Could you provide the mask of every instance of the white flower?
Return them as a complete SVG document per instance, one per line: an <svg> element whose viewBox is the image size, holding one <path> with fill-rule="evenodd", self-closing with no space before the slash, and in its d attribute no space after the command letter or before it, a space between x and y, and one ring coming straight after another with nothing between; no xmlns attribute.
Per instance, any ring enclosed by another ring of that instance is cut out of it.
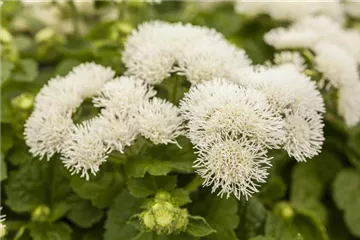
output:
<svg viewBox="0 0 360 240"><path fill-rule="evenodd" d="M358 82L359 80L358 66L356 60L344 50L336 45L326 42L319 42L314 48L316 54L315 61L316 65L316 69L323 73L323 77L329 81L329 85L337 88L348 85L354 85L354 82Z"/></svg>
<svg viewBox="0 0 360 240"><path fill-rule="evenodd" d="M151 85L150 86L143 81L132 77L126 77L122 76L115 79L105 84L104 86L93 99L94 106L109 109L113 109L120 112L137 111L143 102L146 101L152 97L155 96L156 92Z"/></svg>
<svg viewBox="0 0 360 240"><path fill-rule="evenodd" d="M347 126L352 127L356 125L360 122L360 81L358 81L356 85L350 86L346 86L339 89L338 96L338 110L340 115L344 117Z"/></svg>
<svg viewBox="0 0 360 240"><path fill-rule="evenodd" d="M248 81L250 85L264 94L269 102L279 113L284 114L290 111L308 112L308 111L324 113L325 111L324 102L320 93L315 84L309 77L299 72L295 66L287 64L288 65L275 66L267 69L263 69L252 75L252 81Z"/></svg>
<svg viewBox="0 0 360 240"><path fill-rule="evenodd" d="M138 133L137 127L133 118L134 117L124 112L113 109L103 109L98 118L94 119L93 124L98 134L105 143L108 148L117 150L122 153L126 146L130 146L135 139Z"/></svg>
<svg viewBox="0 0 360 240"><path fill-rule="evenodd" d="M105 162L108 156L106 155L111 151L104 143L102 137L98 134L97 127L94 123L96 121L90 120L76 126L71 133L67 138L64 143L62 147L61 153L62 155L61 159L65 166L73 174L77 174L81 171L81 177L85 177L87 181L89 178L89 172L94 175L99 171L99 166L104 162Z"/></svg>
<svg viewBox="0 0 360 240"><path fill-rule="evenodd" d="M6 234L6 225L4 224L6 215L1 215L1 212L0 215L0 238L4 237ZM0 207L0 212L2 211L2 207Z"/></svg>
<svg viewBox="0 0 360 240"><path fill-rule="evenodd" d="M184 51L185 53L183 57L179 59L178 66L174 69L181 75L185 75L188 81L189 81L193 84L199 83L203 81L207 81L216 78L224 78L229 79L233 77L233 72L239 69L247 67L250 65L250 61L247 56L244 50L236 48L236 47L226 42L222 42L208 46L200 42L195 45L189 45Z"/></svg>
<svg viewBox="0 0 360 240"><path fill-rule="evenodd" d="M339 1L316 2L304 1L260 1L254 0L256 1L236 1L236 12L252 16L263 14L268 14L272 18L278 20L292 21L296 21L305 18L305 17L320 14L328 16L337 21L342 22L344 17L343 10L341 6Z"/></svg>
<svg viewBox="0 0 360 240"><path fill-rule="evenodd" d="M302 72L306 67L304 58L297 52L283 51L284 52L276 53L275 52L274 59L274 63L278 65L288 64L292 64L300 71L298 72Z"/></svg>
<svg viewBox="0 0 360 240"><path fill-rule="evenodd" d="M286 121L285 130L286 128L286 140L283 148L288 152L289 156L294 157L297 161L302 162L306 161L306 158L311 158L315 156L321 152L322 145L324 140L323 131L323 126L324 126L321 115L310 111L307 114L303 113L296 112L292 114L288 114L285 119Z"/></svg>
<svg viewBox="0 0 360 240"><path fill-rule="evenodd" d="M214 192L220 188L218 195L229 197L232 193L239 199L243 196L247 199L254 193L258 192L258 188L259 184L264 182L268 175L267 170L271 165L270 160L266 155L266 150L262 147L254 142L243 139L236 140L228 139L220 140L209 146L205 147L199 149L199 158L194 162L194 166L197 170L196 172L205 180L203 184L205 186L212 186L212 192Z"/></svg>
<svg viewBox="0 0 360 240"><path fill-rule="evenodd" d="M145 81L151 84L158 84L173 73L180 71L182 75L186 75L191 82L197 82L203 79L198 78L214 77L213 75L217 73L221 74L219 77L224 75L224 71L228 76L229 66L239 66L248 65L249 61L244 52L227 43L223 36L214 30L189 24L175 23L174 24L158 21L152 21L140 25L131 35L126 41L122 59L127 69L126 75L132 75ZM176 67L177 63L182 66ZM216 67L215 71L210 68ZM194 69L197 69L196 73Z"/></svg>
<svg viewBox="0 0 360 240"><path fill-rule="evenodd" d="M344 11L350 16L356 18L360 18L360 3L359 1L351 0L349 1L344 1L343 4Z"/></svg>
<svg viewBox="0 0 360 240"><path fill-rule="evenodd" d="M64 140L68 135L73 127L73 122L71 118L71 111L59 111L59 109L54 108L52 109L44 109L43 111L35 110L30 116L26 122L25 125L24 135L26 144L30 147L30 151L34 156L38 156L42 159L46 156L48 160L56 153L57 153L61 150Z"/></svg>
<svg viewBox="0 0 360 240"><path fill-rule="evenodd" d="M222 80L217 80L193 86L181 101L180 106L181 112L184 118L189 121L188 126L189 130L187 135L194 145L205 146L213 142L228 136L234 138L249 138L270 147L277 147L283 142L284 138L283 125L284 123L280 115L276 114L268 103L264 95L256 90L243 88L232 83L228 83Z"/></svg>
<svg viewBox="0 0 360 240"><path fill-rule="evenodd" d="M179 136L183 134L182 125L183 120L180 115L178 108L169 102L165 100L157 98L153 98L143 104L139 111L139 114L135 116L137 121L140 133L146 138L150 140L155 144L160 144L177 143L175 139Z"/></svg>

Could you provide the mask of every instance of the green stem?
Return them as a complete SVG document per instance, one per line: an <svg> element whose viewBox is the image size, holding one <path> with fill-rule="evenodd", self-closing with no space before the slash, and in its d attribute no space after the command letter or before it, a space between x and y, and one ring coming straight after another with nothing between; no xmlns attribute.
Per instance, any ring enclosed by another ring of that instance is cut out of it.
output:
<svg viewBox="0 0 360 240"><path fill-rule="evenodd" d="M172 93L171 100L175 105L177 98L177 90L179 82L179 77L180 76L176 75L174 81Z"/></svg>
<svg viewBox="0 0 360 240"><path fill-rule="evenodd" d="M193 192L197 190L202 184L203 183L203 179L198 175L196 175L196 176L189 184L185 186L185 190L189 192Z"/></svg>

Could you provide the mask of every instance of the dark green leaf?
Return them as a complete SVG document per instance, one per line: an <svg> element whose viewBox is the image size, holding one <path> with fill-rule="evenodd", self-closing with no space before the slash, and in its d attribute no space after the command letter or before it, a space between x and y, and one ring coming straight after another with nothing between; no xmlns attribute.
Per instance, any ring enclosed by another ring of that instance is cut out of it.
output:
<svg viewBox="0 0 360 240"><path fill-rule="evenodd" d="M143 178L133 178L129 179L128 184L129 189L132 195L136 196L137 197L145 197L155 193L159 190L162 190L169 191L175 188L176 186L177 181L177 177L175 176L159 176L157 177L149 175L147 175Z"/></svg>
<svg viewBox="0 0 360 240"><path fill-rule="evenodd" d="M66 224L67 223L60 222L58 223L32 223L29 228L30 230L30 234L33 240L71 240L71 235L72 231L71 227Z"/></svg>
<svg viewBox="0 0 360 240"><path fill-rule="evenodd" d="M187 228L187 232L193 236L198 237L203 237L215 232L216 232L206 221L203 217L197 216L190 216L189 218L189 222Z"/></svg>
<svg viewBox="0 0 360 240"><path fill-rule="evenodd" d="M73 202L71 206L71 209L67 217L69 219L73 222L79 226L83 228L88 228L90 227L99 221L103 216L103 212L93 206L92 205L90 201L84 200L79 198L78 200Z"/></svg>
<svg viewBox="0 0 360 240"><path fill-rule="evenodd" d="M0 171L1 169L0 176L0 181L6 180L8 176L7 173L7 165L4 159L4 157L5 157L3 153L1 151L1 160Z"/></svg>

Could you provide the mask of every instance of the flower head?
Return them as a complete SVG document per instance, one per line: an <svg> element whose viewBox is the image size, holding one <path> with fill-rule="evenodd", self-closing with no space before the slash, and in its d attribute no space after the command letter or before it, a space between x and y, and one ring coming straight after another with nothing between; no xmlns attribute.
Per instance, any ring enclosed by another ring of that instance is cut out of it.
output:
<svg viewBox="0 0 360 240"><path fill-rule="evenodd" d="M218 195L228 197L233 193L239 200L242 195L247 199L254 193L258 192L258 188L259 184L264 182L268 175L267 170L271 165L270 160L266 155L266 150L260 145L242 138L238 140L226 139L220 140L213 144L206 147L199 147L199 158L194 162L194 166L197 170L195 171L205 180L203 184L205 186L212 186L212 192L214 192L220 188Z"/></svg>
<svg viewBox="0 0 360 240"><path fill-rule="evenodd" d="M289 156L293 157L298 161L302 162L306 161L306 158L311 158L317 155L321 150L324 139L323 132L323 126L322 115L310 112L308 114L296 112L295 113L287 115L285 119L286 121L285 130L286 128L286 140L283 148L288 152Z"/></svg>
<svg viewBox="0 0 360 240"><path fill-rule="evenodd" d="M6 215L1 215L1 212L0 214L0 236L1 238L5 236L6 234L6 227L4 223ZM0 207L0 212L2 209L2 207Z"/></svg>
<svg viewBox="0 0 360 240"><path fill-rule="evenodd" d="M360 121L360 81L359 81L353 86L346 86L339 89L338 96L338 110L340 115L344 118L346 125L352 127L359 123Z"/></svg>
<svg viewBox="0 0 360 240"><path fill-rule="evenodd" d="M276 65L291 64L295 66L299 71L300 72L302 72L306 67L304 58L297 52L283 51L284 52L276 53L274 56L274 62Z"/></svg>
<svg viewBox="0 0 360 240"><path fill-rule="evenodd" d="M283 119L271 108L263 94L256 90L243 88L231 83L226 82L223 80L214 80L216 81L207 82L192 87L182 100L180 104L181 113L188 122L188 136L193 144L203 146L227 136L234 138L239 138L243 137L256 140L260 143L272 147L277 147L283 142Z"/></svg>
<svg viewBox="0 0 360 240"><path fill-rule="evenodd" d="M61 159L65 166L65 167L69 169L72 174L77 174L81 171L81 177L85 177L88 181L89 177L89 170L94 176L98 170L99 172L99 167L102 163L106 161L107 155L110 151L109 147L104 144L103 140L99 134L93 120L88 120L76 126L68 137L65 141L62 147L61 152L62 156Z"/></svg>
<svg viewBox="0 0 360 240"><path fill-rule="evenodd" d="M182 125L183 120L180 115L178 108L169 102L165 100L157 98L153 98L143 104L138 113L135 117L138 123L139 131L144 137L150 140L155 144L159 144L176 143L175 139L179 136L183 134Z"/></svg>

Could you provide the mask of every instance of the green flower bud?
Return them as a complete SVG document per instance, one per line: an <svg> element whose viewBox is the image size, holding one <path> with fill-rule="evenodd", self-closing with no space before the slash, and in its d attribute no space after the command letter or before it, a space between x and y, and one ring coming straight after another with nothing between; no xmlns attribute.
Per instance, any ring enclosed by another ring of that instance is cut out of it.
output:
<svg viewBox="0 0 360 240"><path fill-rule="evenodd" d="M171 197L170 193L163 191L159 191L155 196L155 200L164 201L168 201L172 198Z"/></svg>
<svg viewBox="0 0 360 240"><path fill-rule="evenodd" d="M0 33L0 39L1 43L10 43L12 40L12 36L9 31L2 27L1 26Z"/></svg>
<svg viewBox="0 0 360 240"><path fill-rule="evenodd" d="M54 29L47 27L49 28L45 28L37 32L35 36L35 41L39 43L42 42L46 42L52 39L56 36L56 33Z"/></svg>
<svg viewBox="0 0 360 240"><path fill-rule="evenodd" d="M39 205L33 210L31 216L32 214L32 221L40 222L44 222L47 221L50 214L50 208L45 205Z"/></svg>
<svg viewBox="0 0 360 240"><path fill-rule="evenodd" d="M188 211L185 209L179 209L178 214L176 216L176 221L175 226L174 226L176 230L181 231L185 231L186 228L188 223Z"/></svg>
<svg viewBox="0 0 360 240"><path fill-rule="evenodd" d="M295 213L292 207L289 203L285 202L279 202L275 207L275 214L283 218L284 219L289 219L289 220L293 218L295 214Z"/></svg>
<svg viewBox="0 0 360 240"><path fill-rule="evenodd" d="M12 99L11 103L13 107L21 109L26 110L32 107L33 105L34 100L34 96L32 94L28 93L23 93L13 99Z"/></svg>
<svg viewBox="0 0 360 240"><path fill-rule="evenodd" d="M142 217L141 215L144 224L148 229L153 230L155 226L155 221L154 217L151 212L147 211L148 212L143 212Z"/></svg>

